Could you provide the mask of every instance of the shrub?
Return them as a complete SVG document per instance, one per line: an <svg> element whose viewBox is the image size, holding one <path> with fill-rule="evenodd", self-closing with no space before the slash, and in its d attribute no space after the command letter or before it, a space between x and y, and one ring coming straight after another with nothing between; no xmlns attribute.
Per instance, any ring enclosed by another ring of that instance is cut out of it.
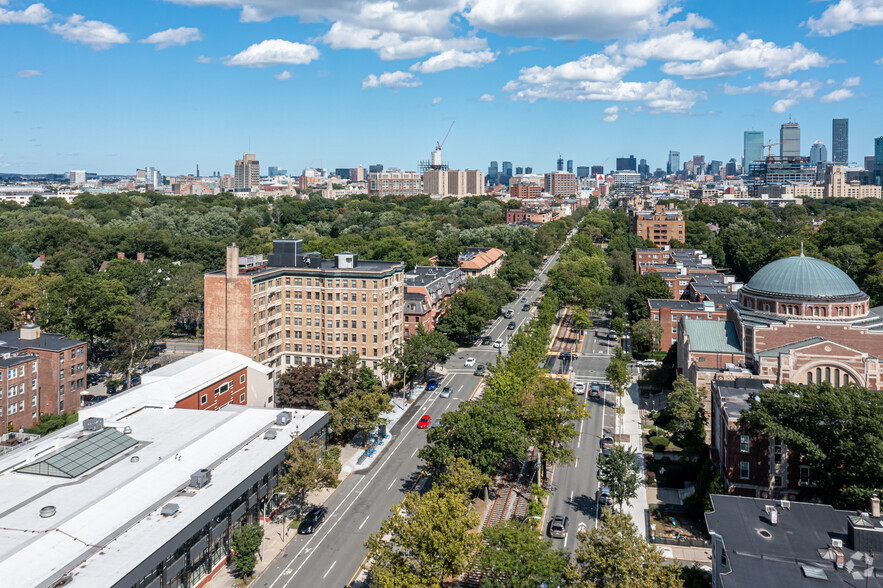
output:
<svg viewBox="0 0 883 588"><path fill-rule="evenodd" d="M660 436L653 436L649 438L649 443L655 447L658 451L662 451L669 445L669 441L666 437Z"/></svg>

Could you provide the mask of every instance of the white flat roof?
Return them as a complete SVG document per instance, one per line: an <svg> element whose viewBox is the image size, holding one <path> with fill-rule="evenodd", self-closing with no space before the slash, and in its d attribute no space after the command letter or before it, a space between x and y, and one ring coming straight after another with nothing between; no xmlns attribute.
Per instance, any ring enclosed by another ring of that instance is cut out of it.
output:
<svg viewBox="0 0 883 588"><path fill-rule="evenodd" d="M293 437L320 422L325 412L292 410L293 420L285 427L275 427L275 417L281 410L232 406L216 411L204 411L147 407L104 425L121 431L131 426L130 436L140 443L74 479L15 472L18 467L48 457L85 437L81 422L0 457L0 578L14 579L16 586L43 586L63 573L71 573L74 585L93 587L113 585L251 475L286 448ZM211 483L200 490L187 489L191 474L202 468L211 468ZM171 501L181 506L176 516L162 517L160 509ZM57 514L48 518L40 517L40 508L54 505ZM263 439L263 432L272 427L279 429L275 439Z"/></svg>

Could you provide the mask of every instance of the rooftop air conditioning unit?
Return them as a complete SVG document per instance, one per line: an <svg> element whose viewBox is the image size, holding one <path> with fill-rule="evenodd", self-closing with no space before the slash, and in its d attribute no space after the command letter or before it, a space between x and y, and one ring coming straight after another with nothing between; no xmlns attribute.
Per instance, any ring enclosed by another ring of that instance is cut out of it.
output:
<svg viewBox="0 0 883 588"><path fill-rule="evenodd" d="M284 426L290 423L292 418L292 413L289 411L283 411L278 413L276 417L276 426Z"/></svg>
<svg viewBox="0 0 883 588"><path fill-rule="evenodd" d="M91 417L83 420L83 430L92 432L97 431L101 431L104 427L103 418L95 417Z"/></svg>
<svg viewBox="0 0 883 588"><path fill-rule="evenodd" d="M842 549L843 545L843 543L842 539L832 539L832 547L836 549Z"/></svg>
<svg viewBox="0 0 883 588"><path fill-rule="evenodd" d="M781 500L780 502L780 506L784 509L790 509L791 505L791 504L790 500Z"/></svg>
<svg viewBox="0 0 883 588"><path fill-rule="evenodd" d="M189 486L197 489L201 489L209 484L211 480L211 470L203 468L192 474L191 473L191 477Z"/></svg>
<svg viewBox="0 0 883 588"><path fill-rule="evenodd" d="M161 512L162 516L171 516L176 514L179 510L179 505L175 503L168 503L162 507Z"/></svg>
<svg viewBox="0 0 883 588"><path fill-rule="evenodd" d="M263 437L263 438L267 440L271 440L276 439L277 435L277 430L275 429L268 429L265 433Z"/></svg>

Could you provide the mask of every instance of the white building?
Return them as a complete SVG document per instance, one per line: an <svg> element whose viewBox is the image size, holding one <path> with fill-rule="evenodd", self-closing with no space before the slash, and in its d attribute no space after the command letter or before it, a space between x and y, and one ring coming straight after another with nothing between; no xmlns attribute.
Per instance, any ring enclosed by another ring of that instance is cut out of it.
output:
<svg viewBox="0 0 883 588"><path fill-rule="evenodd" d="M86 170L72 170L69 175L70 179L69 181L70 185L82 185L86 183Z"/></svg>

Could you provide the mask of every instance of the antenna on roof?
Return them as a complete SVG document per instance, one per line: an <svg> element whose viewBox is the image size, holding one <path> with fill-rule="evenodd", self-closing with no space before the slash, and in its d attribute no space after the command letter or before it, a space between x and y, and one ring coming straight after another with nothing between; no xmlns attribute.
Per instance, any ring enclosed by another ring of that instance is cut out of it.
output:
<svg viewBox="0 0 883 588"><path fill-rule="evenodd" d="M805 257L804 252L804 245L802 240L801 243L800 257Z"/></svg>

